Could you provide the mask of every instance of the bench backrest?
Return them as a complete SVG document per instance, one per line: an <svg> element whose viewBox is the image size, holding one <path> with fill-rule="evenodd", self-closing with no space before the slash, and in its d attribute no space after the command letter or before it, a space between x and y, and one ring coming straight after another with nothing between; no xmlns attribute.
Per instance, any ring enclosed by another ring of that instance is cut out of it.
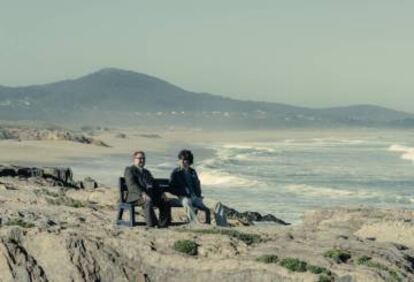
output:
<svg viewBox="0 0 414 282"><path fill-rule="evenodd" d="M119 184L120 200L122 203L126 202L127 195L128 191L125 179L124 177L120 177L119 180ZM169 191L169 179L161 178L158 178L154 179L157 183L159 187L165 191Z"/></svg>

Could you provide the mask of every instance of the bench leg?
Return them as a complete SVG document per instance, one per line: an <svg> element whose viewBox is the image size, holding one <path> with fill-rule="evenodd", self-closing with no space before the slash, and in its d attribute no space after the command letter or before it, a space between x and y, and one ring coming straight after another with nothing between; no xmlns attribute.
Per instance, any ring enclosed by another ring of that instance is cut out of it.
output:
<svg viewBox="0 0 414 282"><path fill-rule="evenodd" d="M123 208L119 208L118 211L117 219L118 221L122 220L123 213L124 209Z"/></svg>
<svg viewBox="0 0 414 282"><path fill-rule="evenodd" d="M130 225L131 227L135 225L135 208L132 204L130 207Z"/></svg>

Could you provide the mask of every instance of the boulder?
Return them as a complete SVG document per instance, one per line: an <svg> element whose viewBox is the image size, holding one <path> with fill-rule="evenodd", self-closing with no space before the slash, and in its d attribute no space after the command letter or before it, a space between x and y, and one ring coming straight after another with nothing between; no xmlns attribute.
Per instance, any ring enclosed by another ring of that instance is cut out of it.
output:
<svg viewBox="0 0 414 282"><path fill-rule="evenodd" d="M227 219L236 220L246 224L252 224L255 222L273 222L282 225L290 225L290 223L288 223L270 214L263 216L260 213L252 211L240 212L234 209L227 206L223 205L224 213L226 215Z"/></svg>
<svg viewBox="0 0 414 282"><path fill-rule="evenodd" d="M17 173L15 169L15 168L7 166L1 166L0 164L0 177L5 177L9 176L13 177L17 175Z"/></svg>
<svg viewBox="0 0 414 282"><path fill-rule="evenodd" d="M43 177L47 178L51 178L55 180L63 182L64 184L68 184L73 183L73 173L71 169L67 168L45 167L47 168L43 168Z"/></svg>
<svg viewBox="0 0 414 282"><path fill-rule="evenodd" d="M83 179L85 180L80 181L79 184L79 188L87 190L93 190L97 188L98 188L98 183L94 179L90 177L87 177Z"/></svg>

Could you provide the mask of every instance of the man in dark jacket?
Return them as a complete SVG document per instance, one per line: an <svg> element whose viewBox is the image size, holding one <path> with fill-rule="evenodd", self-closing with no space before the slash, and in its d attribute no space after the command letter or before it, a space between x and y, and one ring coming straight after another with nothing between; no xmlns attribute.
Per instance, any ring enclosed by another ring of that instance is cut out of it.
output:
<svg viewBox="0 0 414 282"><path fill-rule="evenodd" d="M179 167L173 170L170 179L170 188L172 193L178 196L181 203L186 209L188 218L190 222L195 223L199 223L198 219L194 211L194 207L205 212L206 222L208 224L210 224L210 212L209 208L204 205L201 190L200 182L197 174L195 170L191 166L193 163L193 155L191 151L187 150L182 150L178 155L179 163Z"/></svg>
<svg viewBox="0 0 414 282"><path fill-rule="evenodd" d="M143 206L145 220L147 226L152 227L156 226L163 227L167 227L171 221L171 208L163 192L158 186L150 172L144 168L145 164L145 153L141 151L133 153L133 165L125 168L124 176L128 191L128 193L126 201L134 204ZM160 220L158 221L154 211L154 206L158 206L160 213Z"/></svg>

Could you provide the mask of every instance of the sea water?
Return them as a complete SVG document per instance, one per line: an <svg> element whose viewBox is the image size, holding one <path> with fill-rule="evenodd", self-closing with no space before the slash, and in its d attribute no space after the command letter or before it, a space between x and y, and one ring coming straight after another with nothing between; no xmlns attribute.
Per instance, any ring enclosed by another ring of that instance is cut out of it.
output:
<svg viewBox="0 0 414 282"><path fill-rule="evenodd" d="M190 144L176 144L164 153L149 153L147 166L156 177L168 177L171 171L176 165L176 154L180 146L192 149L196 154L196 161L195 165L202 183L203 193L206 197L213 198L242 211L247 210L270 213L286 221L297 223L304 212L311 209L322 207L355 207L364 206L414 209L414 135L409 132L378 131L373 134L349 134L333 133L320 138L312 134L298 138L281 138L259 142L206 143ZM88 164L74 163L73 168L82 174L86 172L109 185L115 185L117 177L123 173L123 169L129 160L129 155L118 155L105 160L89 160ZM202 158L198 158L200 150L204 150Z"/></svg>

